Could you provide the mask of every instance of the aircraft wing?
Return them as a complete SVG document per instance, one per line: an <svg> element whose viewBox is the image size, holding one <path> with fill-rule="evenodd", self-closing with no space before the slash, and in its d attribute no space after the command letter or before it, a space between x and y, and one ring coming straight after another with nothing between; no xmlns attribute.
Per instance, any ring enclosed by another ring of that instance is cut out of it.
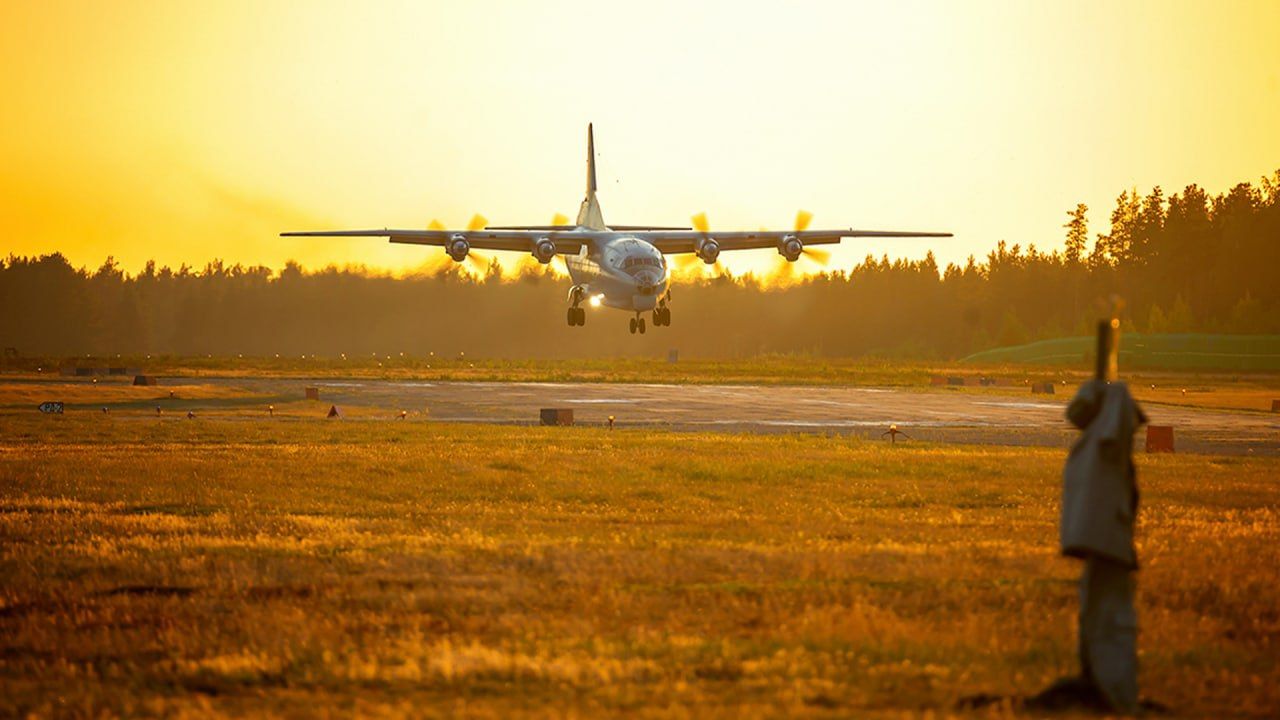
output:
<svg viewBox="0 0 1280 720"><path fill-rule="evenodd" d="M829 230L781 231L731 231L723 232L677 231L642 231L627 234L649 241L664 254L692 253L696 251L698 242L707 238L714 238L722 251L768 248L774 248L786 238L795 237L806 245L832 244L838 243L844 238L875 237L884 238L933 237L952 237L952 233L930 232L863 230L848 229Z"/></svg>
<svg viewBox="0 0 1280 720"><path fill-rule="evenodd" d="M703 239L714 238L722 251L768 248L774 248L786 238L795 237L806 245L835 244L846 238L873 237L884 238L933 237L951 237L952 233L844 229L791 231L743 231L705 232L682 229L621 231L613 227L609 231L486 228L477 230L410 230L404 229L312 231L280 233L286 237L386 237L393 243L445 246L451 238L461 235L474 249L530 252L538 240L550 237L556 244L556 253L576 255L585 242L624 235L645 240L665 254L693 253Z"/></svg>
<svg viewBox="0 0 1280 720"><path fill-rule="evenodd" d="M455 236L463 236L472 248L483 250L504 250L526 252L532 251L536 242L544 237L555 241L557 253L576 254L582 245L585 236L549 231L486 229L477 230L420 230L392 229L283 232L282 237L386 237L393 243L444 246Z"/></svg>

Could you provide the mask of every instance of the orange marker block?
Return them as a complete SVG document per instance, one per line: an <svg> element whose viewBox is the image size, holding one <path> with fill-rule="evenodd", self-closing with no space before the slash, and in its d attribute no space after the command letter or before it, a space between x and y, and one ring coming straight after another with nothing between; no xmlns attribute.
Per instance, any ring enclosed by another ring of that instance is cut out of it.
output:
<svg viewBox="0 0 1280 720"><path fill-rule="evenodd" d="M1175 452L1174 433L1172 426L1152 425L1147 426L1146 448L1146 452L1150 453L1159 452L1167 452L1171 453Z"/></svg>

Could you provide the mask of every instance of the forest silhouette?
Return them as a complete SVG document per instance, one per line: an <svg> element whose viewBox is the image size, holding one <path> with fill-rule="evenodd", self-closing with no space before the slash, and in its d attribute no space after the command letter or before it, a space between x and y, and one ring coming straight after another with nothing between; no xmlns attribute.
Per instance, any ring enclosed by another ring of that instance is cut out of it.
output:
<svg viewBox="0 0 1280 720"><path fill-rule="evenodd" d="M110 257L95 271L73 267L61 254L0 260L0 344L26 355L299 355L464 353L488 357L565 357L663 354L673 348L688 356L715 358L775 353L939 359L958 357L990 347L1086 333L1113 295L1125 298L1122 319L1128 328L1144 332L1280 333L1280 173L1254 184L1242 183L1214 197L1195 184L1166 197L1159 186L1142 195L1134 188L1120 194L1110 214L1108 231L1090 236L1088 209L1083 203L1066 214L1064 250L1051 252L1002 242L982 260L939 268L932 254L920 261L868 257L852 270L805 276L682 278L673 285L673 325L633 337L626 330L628 314L606 310L590 312L584 329L565 325L568 281L545 268L527 266L505 277L496 266L477 278L455 266L397 276L354 267L308 271L291 262L282 271L212 261L202 269L147 266L137 274L124 273Z"/></svg>

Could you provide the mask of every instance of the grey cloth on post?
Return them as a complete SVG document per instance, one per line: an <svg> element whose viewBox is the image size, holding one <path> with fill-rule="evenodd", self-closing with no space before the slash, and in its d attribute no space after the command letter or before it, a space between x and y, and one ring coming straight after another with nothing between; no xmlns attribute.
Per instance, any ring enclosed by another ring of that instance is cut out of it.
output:
<svg viewBox="0 0 1280 720"><path fill-rule="evenodd" d="M1124 566L1101 557L1088 558L1080 583L1080 607L1078 637L1082 674L1104 695L1115 710L1131 714L1138 710L1137 661L1136 647L1137 628L1132 571Z"/></svg>
<svg viewBox="0 0 1280 720"><path fill-rule="evenodd" d="M1147 420L1124 384L1093 380L1083 384L1066 410L1069 420L1084 431L1072 449L1065 465L1060 533L1062 553L1083 559L1097 556L1109 559L1130 569L1138 568L1133 534L1138 502L1136 475L1131 456L1134 431Z"/></svg>
<svg viewBox="0 0 1280 720"><path fill-rule="evenodd" d="M1064 471L1060 540L1063 553L1087 561L1080 585L1080 609L1078 635L1082 677L1104 696L1114 710L1133 714L1138 708L1136 637L1137 629L1132 572L1138 567L1133 535L1138 503L1136 473L1132 460L1133 434L1146 418L1124 384L1093 380L1083 385L1067 408L1067 418L1084 432L1070 452Z"/></svg>

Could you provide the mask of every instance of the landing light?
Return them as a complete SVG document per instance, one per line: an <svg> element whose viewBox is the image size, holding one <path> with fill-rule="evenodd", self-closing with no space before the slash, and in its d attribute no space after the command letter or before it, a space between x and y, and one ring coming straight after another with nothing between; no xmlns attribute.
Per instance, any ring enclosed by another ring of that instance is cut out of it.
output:
<svg viewBox="0 0 1280 720"><path fill-rule="evenodd" d="M589 299L589 304L593 307L599 307L601 304L601 295L597 295L593 296Z"/></svg>

